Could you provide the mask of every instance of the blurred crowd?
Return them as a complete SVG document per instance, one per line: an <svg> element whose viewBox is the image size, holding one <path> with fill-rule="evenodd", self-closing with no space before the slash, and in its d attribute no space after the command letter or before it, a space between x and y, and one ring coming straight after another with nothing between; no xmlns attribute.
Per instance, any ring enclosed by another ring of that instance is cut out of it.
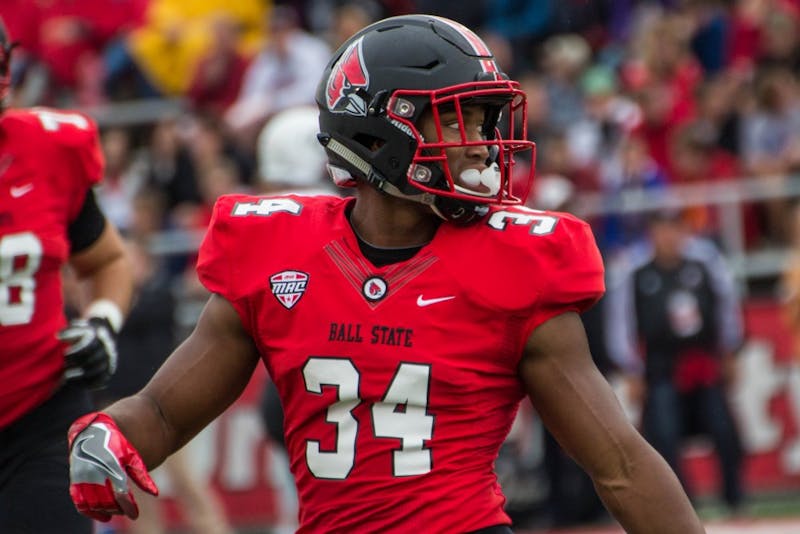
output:
<svg viewBox="0 0 800 534"><path fill-rule="evenodd" d="M98 198L107 216L134 245L149 247L169 233L192 236L206 228L215 198L229 192L264 192L312 187L336 193L325 177L319 147L303 146L313 133L297 131L301 118L267 128L281 111L313 107L316 84L333 50L363 25L387 16L415 12L443 15L475 28L493 50L504 71L520 81L528 96L528 134L537 144L537 179L527 202L530 207L574 211L590 220L603 255L611 257L648 234L647 213L606 210L585 214L579 199L592 195L609 206L622 196L667 199L672 185L757 183L760 198L737 206L743 226L742 241L745 250L797 246L797 213L793 196L780 194L800 167L800 0L473 0L464 3L441 0L235 0L3 0L0 13L17 45L13 65L14 105L115 111L132 102L156 100L175 103L151 119L99 121L107 167ZM193 241L188 237L166 251L150 280L180 282L185 294L199 297L175 302L178 322L189 327L204 296L193 275ZM719 243L726 223L718 203L691 202L679 213L691 234ZM290 151L296 158L279 159Z"/></svg>
<svg viewBox="0 0 800 534"><path fill-rule="evenodd" d="M355 30L380 17L417 11L448 16L480 30L507 73L521 82L529 97L528 135L537 142L538 185L528 201L536 207L565 207L566 201L588 191L612 200L622 193L658 194L673 184L710 183L758 178L767 192L779 190L800 162L800 102L796 80L800 56L800 3L795 0L609 0L586 2L487 0L458 4L433 0L308 0L304 2L182 0L5 0L0 9L18 46L14 71L16 104L93 109L143 99L178 99L180 106L149 121L103 128L109 171L101 198L113 221L125 232L138 232L135 206L142 196L160 198L162 227L203 227L213 198L226 191L260 189L257 155L257 133L276 112L289 107L312 103L318 77L331 52ZM765 200L743 205L744 245L749 249L789 244L792 199L768 194ZM609 254L642 236L642 220L639 215L607 213L590 217L601 249ZM693 229L718 241L722 223L716 204L694 204L685 213Z"/></svg>

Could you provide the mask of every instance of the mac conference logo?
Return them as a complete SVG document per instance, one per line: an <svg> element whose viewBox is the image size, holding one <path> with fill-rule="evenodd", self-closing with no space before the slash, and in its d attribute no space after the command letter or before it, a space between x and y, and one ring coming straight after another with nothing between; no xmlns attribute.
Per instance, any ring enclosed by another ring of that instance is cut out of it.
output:
<svg viewBox="0 0 800 534"><path fill-rule="evenodd" d="M298 302L305 292L308 284L309 278L309 274L299 271L291 270L287 270L274 274L269 278L271 290L273 294L276 298L285 308L290 309Z"/></svg>

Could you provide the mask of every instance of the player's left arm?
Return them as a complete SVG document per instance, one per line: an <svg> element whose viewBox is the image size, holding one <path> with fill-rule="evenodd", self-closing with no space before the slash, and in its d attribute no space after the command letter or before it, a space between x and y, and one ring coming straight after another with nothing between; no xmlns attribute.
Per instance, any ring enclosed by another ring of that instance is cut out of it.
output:
<svg viewBox="0 0 800 534"><path fill-rule="evenodd" d="M640 435L627 419L611 388L592 360L583 326L578 313L566 312L550 318L535 329L527 341L518 371L527 392L544 423L561 445L584 469L592 479L599 495L609 510L629 533L700 533L704 530L677 478L664 460Z"/></svg>
<svg viewBox="0 0 800 534"><path fill-rule="evenodd" d="M72 255L70 259L70 264L80 280L87 283L90 303L84 314L91 313L92 303L102 299L113 303L118 307L123 319L129 309L133 292L133 277L131 268L121 236L112 224L106 222L102 231L96 241L87 248ZM119 328L122 323L114 324L115 328Z"/></svg>
<svg viewBox="0 0 800 534"><path fill-rule="evenodd" d="M133 292L133 276L121 237L115 227L107 221L95 203L93 195L90 190L80 214L70 227L69 236L73 252L69 262L78 279L87 288L88 304L82 311L82 317L74 320L59 334L59 338L67 344L66 352L65 379L94 388L104 385L116 369L117 354L115 340L130 306Z"/></svg>

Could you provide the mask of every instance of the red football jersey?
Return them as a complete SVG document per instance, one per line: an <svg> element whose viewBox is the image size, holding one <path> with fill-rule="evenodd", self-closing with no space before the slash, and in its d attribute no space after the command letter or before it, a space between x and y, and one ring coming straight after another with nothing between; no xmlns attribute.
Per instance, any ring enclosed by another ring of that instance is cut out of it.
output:
<svg viewBox="0 0 800 534"><path fill-rule="evenodd" d="M377 268L364 258L345 214L350 199L292 196L266 198L234 195L220 198L199 255L198 273L206 287L232 303L252 336L279 391L285 412L285 437L300 499L300 532L463 532L511 522L503 510L504 498L492 468L525 392L516 373L524 343L536 325L566 310L581 311L596 301L604 290L602 262L588 225L569 215L536 211L520 207L494 208L482 223L464 227L442 223L431 243L405 262Z"/></svg>
<svg viewBox="0 0 800 534"><path fill-rule="evenodd" d="M43 108L9 110L0 115L0 384L0 429L6 426L48 398L59 385L64 366L64 348L55 335L66 323L63 307L61 269L69 256L68 225L78 215L88 189L102 178L103 161L95 124L85 115Z"/></svg>

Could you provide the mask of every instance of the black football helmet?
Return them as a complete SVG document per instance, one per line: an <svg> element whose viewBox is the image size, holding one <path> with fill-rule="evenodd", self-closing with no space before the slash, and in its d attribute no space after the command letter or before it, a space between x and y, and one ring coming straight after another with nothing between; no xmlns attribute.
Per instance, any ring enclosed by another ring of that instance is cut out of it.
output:
<svg viewBox="0 0 800 534"><path fill-rule="evenodd" d="M11 43L9 34L2 19L0 19L0 109L7 98L10 88L11 68L11 54L12 50L16 45L16 43Z"/></svg>
<svg viewBox="0 0 800 534"><path fill-rule="evenodd" d="M320 112L320 141L326 148L331 176L338 185L352 186L358 178L388 194L427 204L443 219L467 223L488 212L488 204L516 204L522 201L511 190L515 153L529 150L531 162L535 157L535 144L527 139L527 106L524 92L500 70L486 44L473 32L455 21L430 15L408 15L384 19L357 32L335 52L318 85L316 99ZM457 184L448 167L445 148L485 144L490 155L487 165L495 171L490 193L479 193ZM462 141L455 143L424 139L418 128L418 122L423 113L430 112L438 124L439 113L456 111ZM468 140L461 109L469 104L484 107L482 140ZM532 163L524 181L526 195L533 178Z"/></svg>

